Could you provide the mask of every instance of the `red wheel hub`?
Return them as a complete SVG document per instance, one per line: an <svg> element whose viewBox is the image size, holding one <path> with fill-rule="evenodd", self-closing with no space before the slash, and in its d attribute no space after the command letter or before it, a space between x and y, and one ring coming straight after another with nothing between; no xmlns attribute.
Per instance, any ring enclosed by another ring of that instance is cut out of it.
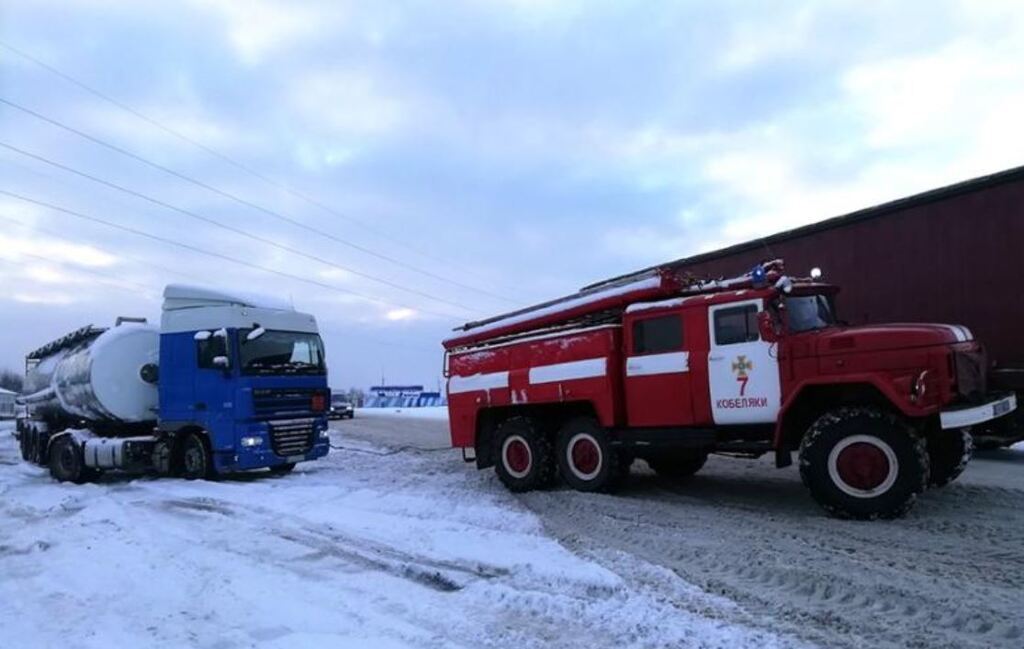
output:
<svg viewBox="0 0 1024 649"><path fill-rule="evenodd" d="M889 475L890 469L890 463L883 450L872 444L864 442L858 442L849 445L841 451L836 461L836 469L841 479L848 485L856 489L867 491L874 489L883 483Z"/></svg>
<svg viewBox="0 0 1024 649"><path fill-rule="evenodd" d="M518 439L514 439L507 444L505 451L505 458L506 466L513 472L522 474L527 472L530 468L531 456L529 448L525 442Z"/></svg>
<svg viewBox="0 0 1024 649"><path fill-rule="evenodd" d="M581 473L587 475L593 474L599 469L601 458L600 451L596 444L593 440L587 438L577 439L571 450L571 457L574 467Z"/></svg>

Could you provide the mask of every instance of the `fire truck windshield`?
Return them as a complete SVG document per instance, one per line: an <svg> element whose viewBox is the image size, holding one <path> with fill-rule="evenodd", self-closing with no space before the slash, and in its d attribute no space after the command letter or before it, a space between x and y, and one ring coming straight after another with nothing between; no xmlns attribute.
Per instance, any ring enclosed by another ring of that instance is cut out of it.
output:
<svg viewBox="0 0 1024 649"><path fill-rule="evenodd" d="M785 298L785 305L788 316L788 325L791 332L797 333L825 328L836 324L833 301L829 296L819 294L815 295L795 296Z"/></svg>
<svg viewBox="0 0 1024 649"><path fill-rule="evenodd" d="M239 331L241 368L243 373L250 374L324 374L326 370L323 346L320 336L314 333L307 333L280 331L268 331L250 340L249 334L254 330L244 329Z"/></svg>

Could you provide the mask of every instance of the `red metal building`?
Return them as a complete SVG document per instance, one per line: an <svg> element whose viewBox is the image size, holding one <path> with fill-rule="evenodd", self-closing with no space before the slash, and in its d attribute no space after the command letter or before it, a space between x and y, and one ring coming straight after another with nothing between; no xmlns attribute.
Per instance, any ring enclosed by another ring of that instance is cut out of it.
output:
<svg viewBox="0 0 1024 649"><path fill-rule="evenodd" d="M816 266L823 269L825 281L843 287L838 299L839 316L853 324L873 322L941 322L967 325L984 344L995 367L992 377L996 385L1024 391L1024 273L1024 166L977 178L727 248L659 265L710 277L733 275L766 259L783 258L790 273L801 274Z"/></svg>

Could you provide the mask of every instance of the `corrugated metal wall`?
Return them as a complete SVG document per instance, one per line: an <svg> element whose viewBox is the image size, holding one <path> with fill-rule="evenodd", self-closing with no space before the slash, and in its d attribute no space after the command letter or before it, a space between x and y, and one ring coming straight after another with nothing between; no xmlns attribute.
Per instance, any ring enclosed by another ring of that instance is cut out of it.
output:
<svg viewBox="0 0 1024 649"><path fill-rule="evenodd" d="M839 316L853 323L911 321L929 321L967 325L988 348L990 357L1003 366L1024 366L1024 180L1015 180L825 229L776 242L770 246L677 266L699 275L733 275L747 270L762 259L784 257L789 274L804 275L814 266L822 267L827 281L841 286Z"/></svg>

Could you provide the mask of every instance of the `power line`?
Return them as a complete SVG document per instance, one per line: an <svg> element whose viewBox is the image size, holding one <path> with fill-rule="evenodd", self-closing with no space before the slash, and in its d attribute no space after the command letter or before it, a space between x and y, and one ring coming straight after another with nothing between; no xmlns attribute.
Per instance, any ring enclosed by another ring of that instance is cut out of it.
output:
<svg viewBox="0 0 1024 649"><path fill-rule="evenodd" d="M98 145L227 199L265 214L276 219L324 237L358 251L422 275L506 302L516 303L507 297L454 280L445 277L387 255L375 251L258 204L216 187L170 168L56 120L0 96L0 103Z"/></svg>
<svg viewBox="0 0 1024 649"><path fill-rule="evenodd" d="M53 66L1 40L0 48L3 48L57 76L78 88L132 115L157 129L193 146L222 161L254 177L271 186L337 217L349 221L382 238L405 248L435 262L449 264L450 260L442 260L383 231L378 229L363 221L338 210L264 174L253 168L154 119L109 95L90 86ZM505 298L488 293L493 297L509 301Z"/></svg>
<svg viewBox="0 0 1024 649"><path fill-rule="evenodd" d="M128 280L79 265L74 265L76 271L81 271L109 280L108 285L126 290L125 284L129 284L145 291L152 291L153 287ZM354 338L376 345L402 350L434 355L437 352L419 347L386 341L358 333ZM0 219L23 227L31 231L49 234L66 243L71 244L62 235L36 224L28 224L0 213ZM62 260L26 252L18 251L18 256L25 256L45 262L63 266L66 262ZM144 259L134 258L139 263L166 272L194 278L179 271L165 267ZM18 268L17 262L0 256L0 261ZM118 256L97 246L92 247L99 252L113 256Z"/></svg>
<svg viewBox="0 0 1024 649"><path fill-rule="evenodd" d="M271 268L178 241L119 224L40 200L0 188L0 194L75 217L156 241L254 269L330 290L362 298L375 303L390 307L398 307L416 310L446 318L459 319L459 317L451 314L415 308L396 303L392 303L373 296Z"/></svg>
<svg viewBox="0 0 1024 649"><path fill-rule="evenodd" d="M471 312L480 312L455 302L350 268L274 240L254 234L246 230L225 224L217 220L174 205L110 181L106 180L4 142L0 140L0 146L16 153L121 192L212 225L219 228L276 248L391 287L409 293Z"/></svg>
<svg viewBox="0 0 1024 649"><path fill-rule="evenodd" d="M150 260L126 254L122 252L114 253L90 243L89 246L100 253L116 257L122 257L138 263L143 264L164 272L181 276L196 281L207 281L207 278L203 278L199 276L183 272L179 270L166 267L155 263ZM0 220L2 220L22 227L37 233L44 233L70 244L74 243L65 239L63 234L47 228L42 227L37 224L29 224L19 220L0 214Z"/></svg>

